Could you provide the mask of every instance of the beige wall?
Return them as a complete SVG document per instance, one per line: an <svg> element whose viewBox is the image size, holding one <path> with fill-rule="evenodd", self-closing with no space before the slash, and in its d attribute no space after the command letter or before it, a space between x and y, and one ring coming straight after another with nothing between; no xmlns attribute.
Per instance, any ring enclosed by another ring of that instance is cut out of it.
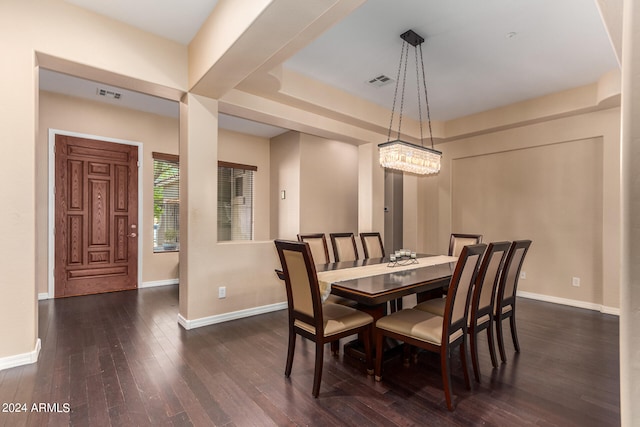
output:
<svg viewBox="0 0 640 427"><path fill-rule="evenodd" d="M380 232L384 240L384 169L380 166L379 161L378 149L376 144L371 143L358 146L358 222L359 232L369 232L376 231Z"/></svg>
<svg viewBox="0 0 640 427"><path fill-rule="evenodd" d="M519 290L600 304L602 303L602 196L602 138L592 138L456 159L452 166L452 231L483 234L486 242L505 240L531 239L534 243L529 251L522 270L527 278L520 281ZM572 287L572 277L580 277L581 287Z"/></svg>
<svg viewBox="0 0 640 427"><path fill-rule="evenodd" d="M178 278L178 253L153 253L153 166L152 151L178 155L178 140L179 124L177 119L116 107L103 103L43 91L40 93L39 138L36 149L37 174L37 205L46 207L49 188L47 172L48 150L48 130L53 129L90 135L100 138L112 138L141 143L142 174L138 177L142 182L143 205L141 210L142 218L142 229L140 234L142 239L142 283L174 279ZM48 211L40 208L37 212L37 280L39 293L47 293L47 246L48 240L47 219Z"/></svg>
<svg viewBox="0 0 640 427"><path fill-rule="evenodd" d="M442 169L438 176L419 178L419 223L427 224L419 246L426 252L446 253L450 232L478 232L484 234L486 241L532 238L533 244L524 267L528 277L519 283L519 290L552 298L570 300L589 307L615 312L619 306L619 272L618 268L620 235L619 226L619 129L620 109L614 108L514 128L450 142L439 146L444 151ZM570 286L573 276L582 278L580 288ZM514 214L501 213L502 208Z"/></svg>
<svg viewBox="0 0 640 427"><path fill-rule="evenodd" d="M300 143L300 232L304 233L321 232L327 233L334 232L358 232L358 150L356 146L337 141L329 140L308 135L301 134Z"/></svg>
<svg viewBox="0 0 640 427"><path fill-rule="evenodd" d="M36 141L40 141L38 129L38 109L37 56L42 53L72 62L164 86L185 90L187 85L187 52L186 47L83 10L61 0L46 0L35 2L16 0L0 1L0 38L3 42L3 54L0 60L0 91L11 96L11 101L0 104L0 130L3 136L2 155L9 160L0 171L0 177L5 182L15 182L21 185L1 187L0 194L6 205L0 227L5 243L0 250L3 275L0 297L0 358L11 356L32 357L37 341L37 300L36 263L40 257L36 250L36 212L47 207L37 205L36 182Z"/></svg>
<svg viewBox="0 0 640 427"><path fill-rule="evenodd" d="M270 150L271 172L271 237L275 238L295 240L300 228L300 145L299 140L300 134L296 132L288 132L277 137L271 139ZM284 190L285 198L280 195Z"/></svg>
<svg viewBox="0 0 640 427"><path fill-rule="evenodd" d="M271 182L272 202L272 237L295 240L298 233L335 232L358 231L358 147L342 142L294 132L289 132L271 140L271 158L272 178ZM286 190L286 198L281 200L281 193Z"/></svg>

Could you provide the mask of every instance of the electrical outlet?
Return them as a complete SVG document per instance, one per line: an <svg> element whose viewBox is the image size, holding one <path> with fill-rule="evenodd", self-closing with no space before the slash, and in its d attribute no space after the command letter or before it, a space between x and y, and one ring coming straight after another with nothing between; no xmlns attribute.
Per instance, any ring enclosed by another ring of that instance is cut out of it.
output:
<svg viewBox="0 0 640 427"><path fill-rule="evenodd" d="M520 279L526 279L526 272L522 271L520 273Z"/></svg>
<svg viewBox="0 0 640 427"><path fill-rule="evenodd" d="M224 286L220 286L218 290L219 290L218 295L219 299L227 298L226 297L226 287Z"/></svg>
<svg viewBox="0 0 640 427"><path fill-rule="evenodd" d="M580 287L580 285L581 281L579 277L573 277L572 280L572 286L576 287Z"/></svg>

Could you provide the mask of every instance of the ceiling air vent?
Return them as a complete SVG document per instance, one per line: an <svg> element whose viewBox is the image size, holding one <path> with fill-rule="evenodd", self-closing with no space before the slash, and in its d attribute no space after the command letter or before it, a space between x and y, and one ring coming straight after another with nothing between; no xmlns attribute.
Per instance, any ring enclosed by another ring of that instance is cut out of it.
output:
<svg viewBox="0 0 640 427"><path fill-rule="evenodd" d="M97 95L109 98L116 99L116 100L121 98L121 93L116 92L105 89L98 88L97 91Z"/></svg>
<svg viewBox="0 0 640 427"><path fill-rule="evenodd" d="M380 75L367 81L367 83L373 86L377 87L381 87L388 84L392 83L394 80L389 77L385 75Z"/></svg>

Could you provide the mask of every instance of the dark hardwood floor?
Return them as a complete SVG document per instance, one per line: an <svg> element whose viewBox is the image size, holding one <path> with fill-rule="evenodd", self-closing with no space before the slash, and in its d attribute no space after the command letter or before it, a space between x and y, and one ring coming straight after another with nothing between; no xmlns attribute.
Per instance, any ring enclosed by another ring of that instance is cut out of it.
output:
<svg viewBox="0 0 640 427"><path fill-rule="evenodd" d="M450 413L445 406L438 356L420 352L417 363L405 368L400 360L386 363L383 381L379 384L350 363L331 356L327 345L320 398L311 397L314 346L299 338L291 379L284 379L287 336L286 310L187 331L177 325L178 286L172 286L39 302L39 334L43 344L38 363L0 371L0 403L26 403L28 412L12 413L0 412L0 426L147 426L193 425L256 426L272 425L357 426L493 425L498 426L611 426L620 425L619 404L618 317L519 298L517 316L522 353L515 355L510 337L506 337L508 362L492 370L484 335L480 342L481 383L466 391L458 359L452 370L456 410ZM31 411L33 403L54 404L42 412Z"/></svg>

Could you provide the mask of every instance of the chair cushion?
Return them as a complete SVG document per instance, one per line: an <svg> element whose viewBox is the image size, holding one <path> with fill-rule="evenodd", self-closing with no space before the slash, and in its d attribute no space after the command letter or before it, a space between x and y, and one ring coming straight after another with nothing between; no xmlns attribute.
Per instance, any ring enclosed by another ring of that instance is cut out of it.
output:
<svg viewBox="0 0 640 427"><path fill-rule="evenodd" d="M423 311L414 309L404 309L379 319L376 323L377 328L385 330L437 345L441 345L442 339L443 317ZM463 330L458 330L450 338L450 342L461 336Z"/></svg>
<svg viewBox="0 0 640 427"><path fill-rule="evenodd" d="M373 322L373 317L368 314L356 309L339 304L325 303L323 306L324 335L325 337L340 333L351 329L355 329L364 326ZM310 325L298 320L294 321L294 325L315 335L315 329L313 325Z"/></svg>
<svg viewBox="0 0 640 427"><path fill-rule="evenodd" d="M438 298L436 299L428 300L419 304L414 307L415 309L431 313L443 317L446 303L446 298ZM481 325L489 321L489 314L481 316L477 321L475 325Z"/></svg>
<svg viewBox="0 0 640 427"><path fill-rule="evenodd" d="M414 308L417 310L428 312L440 316L444 316L444 314L446 303L446 298L434 298L436 299L431 299L418 304Z"/></svg>

